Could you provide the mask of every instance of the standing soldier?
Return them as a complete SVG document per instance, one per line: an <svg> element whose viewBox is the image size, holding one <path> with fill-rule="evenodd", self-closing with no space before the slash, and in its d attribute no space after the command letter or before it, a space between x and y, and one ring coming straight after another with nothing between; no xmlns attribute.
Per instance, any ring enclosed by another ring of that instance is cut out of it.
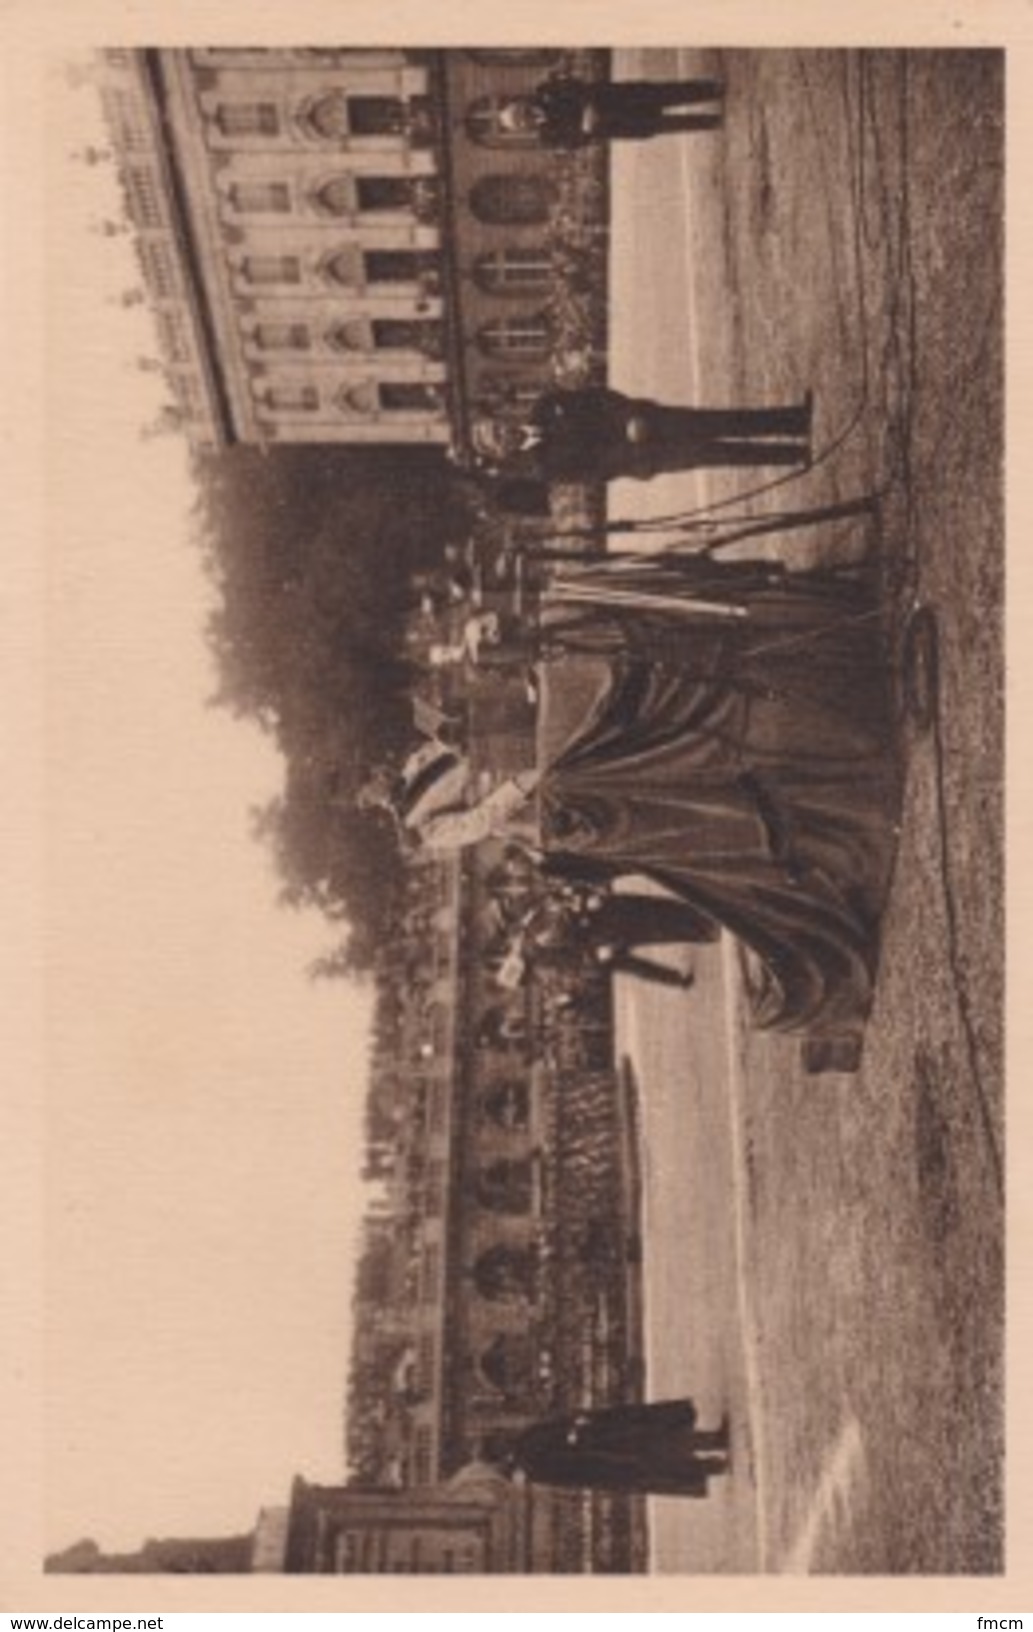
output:
<svg viewBox="0 0 1033 1632"><path fill-rule="evenodd" d="M538 399L525 420L481 419L473 426L473 447L479 462L504 474L527 474L544 481L587 482L626 478L645 480L664 472L706 467L809 464L812 403L809 393L799 404L758 408L703 408L663 405L651 399L632 398L604 386L547 391Z"/></svg>
<svg viewBox="0 0 1033 1632"><path fill-rule="evenodd" d="M686 1399L581 1411L530 1425L514 1441L508 1462L534 1482L562 1486L697 1497L706 1497L709 1477L728 1471L729 1426L724 1418L716 1429L700 1430L693 1401Z"/></svg>
<svg viewBox="0 0 1033 1632"><path fill-rule="evenodd" d="M535 134L543 146L567 150L614 139L645 140L659 135L708 131L721 127L724 86L713 78L678 81L588 81L572 75L556 75L541 83L529 97L516 99L502 108L499 118L504 129ZM710 105L707 112L692 111L703 105Z"/></svg>

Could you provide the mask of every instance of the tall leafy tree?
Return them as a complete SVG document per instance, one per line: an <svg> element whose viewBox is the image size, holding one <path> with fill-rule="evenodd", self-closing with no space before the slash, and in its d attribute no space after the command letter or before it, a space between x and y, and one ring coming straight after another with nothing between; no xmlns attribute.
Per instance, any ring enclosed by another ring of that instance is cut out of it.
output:
<svg viewBox="0 0 1033 1632"><path fill-rule="evenodd" d="M411 672L404 659L402 638L412 571L437 561L446 541L466 536L468 503L439 453L426 450L308 447L264 451L248 446L196 457L198 535L216 594L207 632L218 675L213 702L255 722L275 739L287 762L283 794L254 816L254 833L269 845L281 879L281 898L287 905L315 905L334 923L341 940L315 967L320 974L355 973L371 968L400 886L401 867L394 835L382 819L355 810L355 796L372 769L405 744L411 732Z"/></svg>

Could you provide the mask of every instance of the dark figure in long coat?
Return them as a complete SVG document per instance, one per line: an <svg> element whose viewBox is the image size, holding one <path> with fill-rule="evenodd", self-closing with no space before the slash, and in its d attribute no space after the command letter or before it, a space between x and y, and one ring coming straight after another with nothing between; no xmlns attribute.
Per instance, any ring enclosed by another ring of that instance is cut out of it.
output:
<svg viewBox="0 0 1033 1632"><path fill-rule="evenodd" d="M559 693L583 697L570 737L553 741L538 791L541 845L553 866L651 877L740 938L762 961L766 977L752 999L757 1023L816 1035L846 1032L864 1021L873 995L881 918L894 862L901 782L886 661L879 636L877 603L870 585L816 572L779 581L768 566L646 560L637 572L598 570L598 604L558 603L544 613L554 632L550 670Z"/></svg>
<svg viewBox="0 0 1033 1632"><path fill-rule="evenodd" d="M647 480L661 473L702 467L807 465L810 458L811 401L782 407L709 409L663 405L650 399L632 398L603 386L545 392L524 422L488 419L475 423L473 437L477 457L504 475L517 474L547 481L592 482L623 478Z"/></svg>
<svg viewBox="0 0 1033 1632"><path fill-rule="evenodd" d="M569 888L554 921L541 926L531 940L530 956L533 963L548 962L549 954L585 950L600 966L659 985L688 990L694 983L694 976L642 954L639 948L716 942L720 929L715 920L682 899L634 893L615 893L605 889Z"/></svg>
<svg viewBox="0 0 1033 1632"><path fill-rule="evenodd" d="M683 900L630 892L622 893L592 894L576 911L574 919L578 932L592 943L628 948L645 945L682 944L714 942L720 932L715 921Z"/></svg>
<svg viewBox="0 0 1033 1632"><path fill-rule="evenodd" d="M567 75L557 75L541 83L530 96L503 110L503 122L515 130L534 132L543 146L567 150L614 139L644 140L661 135L713 130L721 127L724 86L712 78L680 81L590 81ZM709 104L707 112L688 111Z"/></svg>
<svg viewBox="0 0 1033 1632"><path fill-rule="evenodd" d="M694 1402L685 1399L580 1412L532 1425L517 1438L511 1454L516 1466L536 1483L614 1491L706 1497L709 1477L728 1471L728 1424L713 1430L699 1430Z"/></svg>

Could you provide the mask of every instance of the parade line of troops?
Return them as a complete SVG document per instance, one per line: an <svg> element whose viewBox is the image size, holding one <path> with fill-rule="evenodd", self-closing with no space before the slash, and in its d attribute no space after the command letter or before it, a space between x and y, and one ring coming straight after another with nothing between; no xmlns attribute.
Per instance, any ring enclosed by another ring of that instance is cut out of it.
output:
<svg viewBox="0 0 1033 1632"><path fill-rule="evenodd" d="M532 652L541 696L579 671L592 696L579 726L547 763L481 790L462 751L442 740L424 739L397 765L379 767L361 797L363 806L388 809L406 843L451 852L493 835L525 847L556 886L550 900L518 925L499 979L515 984L573 940L624 973L675 985L692 979L644 956L645 945L709 942L729 930L752 955L759 974L747 987L754 1023L832 1045L855 1068L874 989L881 919L893 863L901 783L875 575L857 567L794 571L772 560L721 560L713 553L671 548L633 559L608 553L568 568L543 591ZM745 408L675 406L595 387L546 391L523 420L483 418L473 426L474 464L488 477L592 483L707 467L809 467L813 401ZM700 1430L691 1399L586 1411L532 1426L514 1444L506 1466L544 1483L702 1496L710 1476L728 1468L728 1423ZM717 130L725 91L717 81L593 83L559 75L500 110L502 125L553 148ZM664 890L660 896L628 893L643 877ZM499 639L497 623L481 621L479 641Z"/></svg>

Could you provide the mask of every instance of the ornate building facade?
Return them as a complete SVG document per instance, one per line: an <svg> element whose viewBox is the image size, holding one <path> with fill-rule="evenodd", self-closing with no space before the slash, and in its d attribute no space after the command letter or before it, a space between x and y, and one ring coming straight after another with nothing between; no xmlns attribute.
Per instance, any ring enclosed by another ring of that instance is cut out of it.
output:
<svg viewBox="0 0 1033 1632"><path fill-rule="evenodd" d="M404 443L468 451L471 419L480 412L519 413L555 377L555 235L578 164L508 129L501 110L561 65L605 73L605 52L197 49L107 53L102 96L168 377L187 433L198 443ZM378 1269L356 1330L354 1365L373 1381L372 1448L362 1479L390 1487L375 1492L296 1485L289 1514L260 1525L260 1568L299 1570L617 1570L642 1567L632 1506L618 1498L540 1491L529 1504L489 1477L473 1492L464 1470L501 1451L522 1426L551 1411L636 1395L636 1334L625 1304L625 1259L636 1221L620 1144L620 1088L611 1064L607 980L581 971L575 1019L535 979L505 986L498 972L514 922L540 885L522 855L488 842L460 859L412 868L409 935L391 950L401 999L395 1058L380 1062L386 1120L370 1154L386 1194L366 1234ZM508 772L534 762L534 716L524 664L474 664L455 696L474 769ZM476 609L509 618L514 590L477 587Z"/></svg>
<svg viewBox="0 0 1033 1632"><path fill-rule="evenodd" d="M104 56L102 95L144 277L184 427L196 441L456 444L463 449L471 407L515 412L543 388L551 348L549 219L558 198L554 157L500 123L500 109L557 65L561 52L247 49L111 51Z"/></svg>

